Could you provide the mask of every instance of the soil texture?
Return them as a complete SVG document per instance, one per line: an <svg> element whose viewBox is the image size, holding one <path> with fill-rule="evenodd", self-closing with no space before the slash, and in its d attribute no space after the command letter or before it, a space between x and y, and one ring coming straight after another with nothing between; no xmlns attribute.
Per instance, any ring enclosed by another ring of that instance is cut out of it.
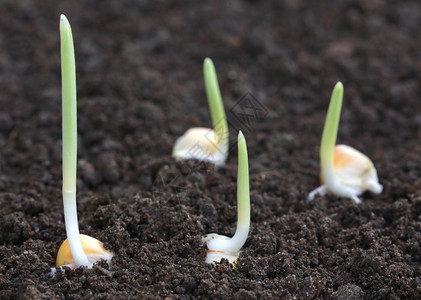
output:
<svg viewBox="0 0 421 300"><path fill-rule="evenodd" d="M3 0L0 9L0 299L342 299L421 299L421 2L376 0L312 1L297 0L279 1L149 1L121 0L57 1ZM78 212L80 231L100 240L116 254L110 268L103 261L90 269L80 268L48 276L60 244L66 239L61 196L61 86L59 36L59 17L62 12L67 16L72 26L76 52L78 96ZM361 205L332 195L317 197L311 204L306 201L308 193L319 185L319 144L331 91L337 81L344 83L345 91L338 141L356 148L372 159L384 189L380 195L364 193ZM211 57L215 63L225 107L231 126L231 148L227 164L218 168L192 161L176 162L171 156L173 142L190 127L210 127L211 123L203 83L202 64L205 57ZM212 265L205 264L202 236L212 232L232 236L236 226L237 131L241 129L247 140L250 166L251 230L235 269L226 261Z"/></svg>

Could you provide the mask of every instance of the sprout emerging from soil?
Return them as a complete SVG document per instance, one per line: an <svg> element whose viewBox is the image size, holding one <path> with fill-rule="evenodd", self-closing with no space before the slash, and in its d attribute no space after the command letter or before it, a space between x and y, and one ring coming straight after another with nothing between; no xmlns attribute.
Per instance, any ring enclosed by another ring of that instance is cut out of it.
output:
<svg viewBox="0 0 421 300"><path fill-rule="evenodd" d="M92 264L100 259L104 259L110 262L113 255L112 252L105 250L101 242L91 237L79 234L76 203L76 172L77 150L77 117L76 94L76 80L75 59L71 27L66 17L61 14L60 21L61 55L62 71L62 118L63 125L62 129L63 139L63 203L67 238L63 243L59 249L56 261L56 266L61 266L66 265L70 267L77 267L81 266L92 267Z"/></svg>
<svg viewBox="0 0 421 300"><path fill-rule="evenodd" d="M249 177L248 158L246 141L241 131L240 130L238 137L238 167L237 190L237 202L238 218L236 232L232 238L214 233L209 234L202 238L202 241L206 243L208 249L207 251L206 262L209 263L219 262L223 258L227 259L230 263L235 264L240 252L247 239L250 226L250 206L249 183Z"/></svg>
<svg viewBox="0 0 421 300"><path fill-rule="evenodd" d="M227 123L221 95L215 70L214 64L210 58L206 58L204 62L204 76L206 92L213 125L213 129L198 127L187 130L184 135L177 139L174 146L172 155L174 158L183 160L192 159L214 163L216 165L220 165L224 164L228 156L229 136Z"/></svg>
<svg viewBox="0 0 421 300"><path fill-rule="evenodd" d="M383 187L379 184L376 170L373 164L369 158L354 148L344 145L338 145L335 147L340 117L343 95L343 86L341 82L338 82L333 90L323 132L320 151L321 173L321 186L314 190L309 195L309 200L313 200L316 194L324 195L327 193L331 193L341 197L351 198L356 203L360 203L359 195L366 191L370 191L376 194L381 193Z"/></svg>

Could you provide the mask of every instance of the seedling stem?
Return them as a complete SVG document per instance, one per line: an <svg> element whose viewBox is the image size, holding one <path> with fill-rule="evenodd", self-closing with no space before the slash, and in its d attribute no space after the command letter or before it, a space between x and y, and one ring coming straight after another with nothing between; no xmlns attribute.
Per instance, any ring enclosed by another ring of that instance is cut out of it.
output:
<svg viewBox="0 0 421 300"><path fill-rule="evenodd" d="M77 267L82 266L92 267L83 249L79 234L76 201L76 174L77 152L77 116L76 93L76 78L75 57L71 27L66 17L62 14L60 18L61 57L62 71L62 133L63 139L62 143L63 159L63 202L66 228L66 232L68 239L71 253Z"/></svg>

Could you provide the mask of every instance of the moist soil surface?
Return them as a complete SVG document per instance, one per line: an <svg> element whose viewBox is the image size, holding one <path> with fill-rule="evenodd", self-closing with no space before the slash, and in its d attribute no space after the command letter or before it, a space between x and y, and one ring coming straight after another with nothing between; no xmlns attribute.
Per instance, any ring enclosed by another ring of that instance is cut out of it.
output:
<svg viewBox="0 0 421 300"><path fill-rule="evenodd" d="M21 1L3 0L0 9L0 299L183 299L200 298L265 299L274 298L297 299L421 299L421 39L421 2L415 1L214 1L207 3L200 1ZM59 47L59 16L65 13L72 25L75 42L78 88L78 212L80 231L100 240L115 253L111 267L102 261L90 269L80 268L50 275L60 243L66 238L61 195L61 83ZM344 82L345 92L338 141L360 150L372 159L384 189L380 195L364 193L360 204L333 195L319 196L310 203L306 200L309 192L319 186L319 144L331 91L337 81ZM211 57L215 64L231 130L231 144L228 162L220 168L194 161L176 162L171 156L173 142L190 127L210 127L211 123L203 83L202 64L205 57ZM225 261L211 265L204 264L205 247L201 237L212 232L232 236L236 226L237 131L241 129L247 139L250 165L251 231L235 268Z"/></svg>

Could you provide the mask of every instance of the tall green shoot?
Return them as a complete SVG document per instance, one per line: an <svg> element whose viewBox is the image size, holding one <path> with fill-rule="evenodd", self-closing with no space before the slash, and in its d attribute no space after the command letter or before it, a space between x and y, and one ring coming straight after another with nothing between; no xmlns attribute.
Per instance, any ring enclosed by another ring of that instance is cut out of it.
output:
<svg viewBox="0 0 421 300"><path fill-rule="evenodd" d="M76 75L75 58L72 33L70 25L66 17L62 14L60 18L61 61L62 67L62 135L63 139L62 143L63 159L63 201L66 229L68 239L71 253L75 262L76 266L92 266L87 257L83 249L79 234L76 201L76 174L77 152L77 116L76 93Z"/></svg>

